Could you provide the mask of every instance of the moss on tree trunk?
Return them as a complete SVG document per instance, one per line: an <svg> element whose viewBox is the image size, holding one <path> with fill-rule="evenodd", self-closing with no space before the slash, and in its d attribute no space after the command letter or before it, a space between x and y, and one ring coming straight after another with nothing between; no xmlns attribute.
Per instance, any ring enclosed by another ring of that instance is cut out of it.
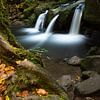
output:
<svg viewBox="0 0 100 100"><path fill-rule="evenodd" d="M27 50L24 50L16 41L9 28L9 22L7 14L7 7L6 0L1 0L0 3L0 61L5 64L8 65L14 66L15 70L15 72L13 76L9 78L9 81L7 78L7 84L6 82L7 87L5 93L4 91L3 95L7 95L11 96L17 92L21 91L25 89L32 91L32 89L42 88L48 91L49 94L55 94L59 96L59 98L63 98L64 100L68 100L68 97L66 92L54 81L53 80L43 68L41 57L36 54L32 53Z"/></svg>

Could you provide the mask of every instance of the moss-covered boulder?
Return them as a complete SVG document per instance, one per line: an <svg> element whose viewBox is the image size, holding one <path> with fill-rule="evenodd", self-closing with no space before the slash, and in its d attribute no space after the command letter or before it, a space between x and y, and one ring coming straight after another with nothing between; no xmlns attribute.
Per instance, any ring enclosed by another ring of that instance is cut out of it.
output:
<svg viewBox="0 0 100 100"><path fill-rule="evenodd" d="M84 59L83 59L81 63L81 67L82 71L95 71L100 74L100 55L96 55L92 56L88 56Z"/></svg>
<svg viewBox="0 0 100 100"><path fill-rule="evenodd" d="M67 93L56 83L48 73L43 67L43 63L42 62L41 57L38 53L34 52L29 52L31 51L26 50L17 43L16 40L10 30L9 26L9 22L8 17L7 10L5 6L7 5L7 0L1 0L0 5L0 75L1 75L1 71L3 71L5 67L7 70L5 71L9 71L9 69L7 69L7 66L9 66L14 69L12 74L9 76L7 73L3 72L2 75L6 75L7 76L0 77L0 96L2 96L7 99L13 98L15 98L11 100L17 100L16 98L16 94L18 96L17 92L19 92L19 93L24 91L24 95L25 97L27 93L28 92L23 90L28 90L29 92L28 96L26 97L31 96L33 95L32 91L35 90L35 95L38 96L39 96L40 100L50 100L48 99L53 97L49 97L49 95L57 95L58 100L62 99L67 100L69 100L68 97ZM42 98L38 91L37 90L40 89L48 91L46 92L48 97L44 97ZM18 100L23 100L25 100L26 99L23 99L22 94L21 95L22 98ZM3 70L1 70L2 69L3 67ZM55 99L50 99L53 100ZM3 87L3 89L1 88ZM1 90L2 89L2 92ZM45 98L47 99L44 99Z"/></svg>

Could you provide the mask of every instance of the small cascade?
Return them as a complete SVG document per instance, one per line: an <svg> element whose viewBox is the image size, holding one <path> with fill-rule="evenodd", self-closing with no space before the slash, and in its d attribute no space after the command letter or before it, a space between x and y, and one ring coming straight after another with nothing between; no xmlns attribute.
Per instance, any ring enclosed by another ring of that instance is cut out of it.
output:
<svg viewBox="0 0 100 100"><path fill-rule="evenodd" d="M71 25L70 29L69 34L78 34L79 32L80 26L82 15L84 8L85 5L83 4L79 4L76 8L74 13Z"/></svg>
<svg viewBox="0 0 100 100"><path fill-rule="evenodd" d="M34 34L41 32L39 31L43 31L45 19L48 12L48 11L47 9L44 13L40 14L36 22L35 27L31 28L24 28L19 31L24 32L26 32L30 34L36 33Z"/></svg>
<svg viewBox="0 0 100 100"><path fill-rule="evenodd" d="M45 22L45 18L48 12L48 10L46 10L45 13L40 14L38 18L34 28L38 30L43 30L44 22Z"/></svg>
<svg viewBox="0 0 100 100"><path fill-rule="evenodd" d="M47 28L45 33L47 33L47 34L52 32L53 27L59 15L60 14L57 15L52 19Z"/></svg>

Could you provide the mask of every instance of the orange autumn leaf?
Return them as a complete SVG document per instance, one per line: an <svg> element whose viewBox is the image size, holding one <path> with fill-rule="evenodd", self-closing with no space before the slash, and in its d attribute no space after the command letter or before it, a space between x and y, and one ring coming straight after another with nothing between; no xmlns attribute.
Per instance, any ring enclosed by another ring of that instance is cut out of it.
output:
<svg viewBox="0 0 100 100"><path fill-rule="evenodd" d="M16 61L16 64L20 64L21 63L20 59L19 61Z"/></svg>
<svg viewBox="0 0 100 100"><path fill-rule="evenodd" d="M3 74L5 74L3 70L2 72L0 69L0 76L1 78Z"/></svg>
<svg viewBox="0 0 100 100"><path fill-rule="evenodd" d="M8 67L4 64L0 64L0 93L5 91L6 90L5 81L6 79L14 73L14 67L12 66L8 66Z"/></svg>
<svg viewBox="0 0 100 100"><path fill-rule="evenodd" d="M4 84L5 80L5 79L0 77L0 84Z"/></svg>
<svg viewBox="0 0 100 100"><path fill-rule="evenodd" d="M6 65L4 64L0 64L0 69L3 68L5 68Z"/></svg>
<svg viewBox="0 0 100 100"><path fill-rule="evenodd" d="M22 92L22 97L26 97L29 96L29 92L26 90Z"/></svg>
<svg viewBox="0 0 100 100"><path fill-rule="evenodd" d="M0 74L2 71L3 73L6 65L5 64L1 64L0 67Z"/></svg>
<svg viewBox="0 0 100 100"><path fill-rule="evenodd" d="M36 89L36 93L41 96L45 96L49 94L48 93L46 90L42 89Z"/></svg>
<svg viewBox="0 0 100 100"><path fill-rule="evenodd" d="M9 76L15 73L14 72L13 70L10 70L5 73Z"/></svg>
<svg viewBox="0 0 100 100"><path fill-rule="evenodd" d="M14 67L12 66L8 66L10 70L14 70Z"/></svg>
<svg viewBox="0 0 100 100"><path fill-rule="evenodd" d="M7 74L3 73L5 74L2 74L0 79L1 81L1 78L6 79L7 78Z"/></svg>
<svg viewBox="0 0 100 100"><path fill-rule="evenodd" d="M0 100L4 100L2 96L0 96Z"/></svg>
<svg viewBox="0 0 100 100"><path fill-rule="evenodd" d="M4 85L0 85L0 93L4 92L6 90L6 86Z"/></svg>
<svg viewBox="0 0 100 100"><path fill-rule="evenodd" d="M12 67L7 67L3 70L8 71L13 69L11 68L15 69Z"/></svg>

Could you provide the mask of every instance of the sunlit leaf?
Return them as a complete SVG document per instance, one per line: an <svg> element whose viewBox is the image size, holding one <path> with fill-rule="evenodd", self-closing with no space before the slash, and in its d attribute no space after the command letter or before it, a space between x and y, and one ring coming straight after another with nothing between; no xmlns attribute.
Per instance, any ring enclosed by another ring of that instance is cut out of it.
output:
<svg viewBox="0 0 100 100"><path fill-rule="evenodd" d="M0 93L4 92L6 90L6 86L4 85L0 85Z"/></svg>
<svg viewBox="0 0 100 100"><path fill-rule="evenodd" d="M5 73L1 75L1 78L6 79L7 77L7 73L6 75ZM0 78L0 80L1 80L1 79Z"/></svg>
<svg viewBox="0 0 100 100"><path fill-rule="evenodd" d="M48 93L46 90L42 89L36 89L36 93L41 96L45 96L49 94Z"/></svg>
<svg viewBox="0 0 100 100"><path fill-rule="evenodd" d="M5 98L5 100L10 100L9 96L7 95Z"/></svg>
<svg viewBox="0 0 100 100"><path fill-rule="evenodd" d="M0 78L0 84L3 84L5 80L4 78Z"/></svg>
<svg viewBox="0 0 100 100"><path fill-rule="evenodd" d="M5 64L1 64L0 66L0 70L5 68L6 65Z"/></svg>
<svg viewBox="0 0 100 100"><path fill-rule="evenodd" d="M19 61L16 61L16 64L20 64L21 63L20 59Z"/></svg>
<svg viewBox="0 0 100 100"><path fill-rule="evenodd" d="M22 97L26 97L29 96L29 92L26 90L22 92Z"/></svg>

